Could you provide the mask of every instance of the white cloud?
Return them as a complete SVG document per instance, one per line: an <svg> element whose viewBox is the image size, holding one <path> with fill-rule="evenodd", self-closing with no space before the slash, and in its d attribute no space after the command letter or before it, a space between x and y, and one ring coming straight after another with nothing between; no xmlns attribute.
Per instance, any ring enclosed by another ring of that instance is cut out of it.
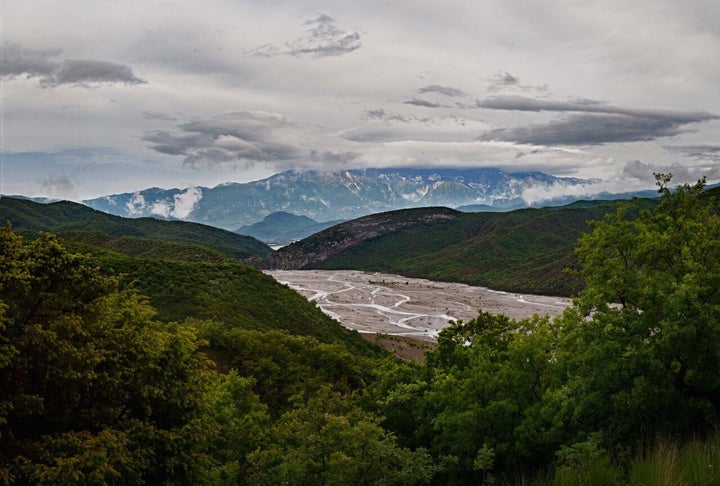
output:
<svg viewBox="0 0 720 486"><path fill-rule="evenodd" d="M185 219L191 213L203 196L201 187L191 187L182 192L175 195L172 213L172 216L181 219Z"/></svg>

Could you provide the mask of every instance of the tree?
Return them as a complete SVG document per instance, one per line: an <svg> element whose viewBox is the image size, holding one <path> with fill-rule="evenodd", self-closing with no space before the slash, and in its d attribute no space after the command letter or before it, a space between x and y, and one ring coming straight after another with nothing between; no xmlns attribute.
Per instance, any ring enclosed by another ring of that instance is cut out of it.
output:
<svg viewBox="0 0 720 486"><path fill-rule="evenodd" d="M370 414L364 412L326 385L309 397L306 403L298 400L295 408L284 413L269 431L265 443L246 456L247 471L242 483L259 485L346 484L369 485L375 484L400 485L427 484L438 469L427 452L421 449L414 451L398 446L393 435L385 431Z"/></svg>
<svg viewBox="0 0 720 486"><path fill-rule="evenodd" d="M54 484L86 482L109 483L130 483L166 481L196 482L201 477L205 459L198 445L203 439L191 426L197 418L205 388L203 377L208 369L206 358L198 352L201 344L189 326L158 324L152 320L153 310L132 290L118 288L116 279L105 277L86 257L68 252L54 235L42 234L28 242L7 227L0 231L0 482L24 482Z"/></svg>
<svg viewBox="0 0 720 486"><path fill-rule="evenodd" d="M587 287L580 295L573 310L565 316L569 331L565 343L568 370L575 370L567 388L577 399L576 415L586 429L601 428L611 443L666 434L705 432L720 414L720 220L713 199L704 193L704 178L693 185L684 184L671 191L669 187L671 175L656 174L661 200L654 209L641 211L635 220L627 219L628 206L621 206L616 213L595 224L592 232L579 240L578 255Z"/></svg>

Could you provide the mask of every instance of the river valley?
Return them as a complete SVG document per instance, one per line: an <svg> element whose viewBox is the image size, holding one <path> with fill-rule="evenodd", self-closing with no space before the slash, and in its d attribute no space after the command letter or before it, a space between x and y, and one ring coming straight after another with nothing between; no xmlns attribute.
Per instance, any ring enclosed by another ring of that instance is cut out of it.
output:
<svg viewBox="0 0 720 486"><path fill-rule="evenodd" d="M276 270L266 272L280 282L287 285L318 305L324 312L337 320L346 327L364 333L377 333L433 340L441 329L456 320L467 321L476 316L479 309L493 313L502 313L516 319L538 314L559 315L571 302L569 298L504 292L456 283L439 282L393 275L350 270L336 271L314 270Z"/></svg>

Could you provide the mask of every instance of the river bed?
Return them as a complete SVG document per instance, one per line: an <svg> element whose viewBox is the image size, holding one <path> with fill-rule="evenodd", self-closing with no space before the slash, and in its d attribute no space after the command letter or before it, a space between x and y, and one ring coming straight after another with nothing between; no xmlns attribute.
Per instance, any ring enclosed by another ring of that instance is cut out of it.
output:
<svg viewBox="0 0 720 486"><path fill-rule="evenodd" d="M572 302L569 298L504 292L457 283L438 282L395 275L348 270L336 271L314 270L275 270L266 272L280 282L287 285L318 305L323 311L346 327L364 333L381 333L425 339L435 339L439 331L453 321L460 320L467 321L476 316L479 309L493 313L501 313L517 319L539 314L558 315Z"/></svg>

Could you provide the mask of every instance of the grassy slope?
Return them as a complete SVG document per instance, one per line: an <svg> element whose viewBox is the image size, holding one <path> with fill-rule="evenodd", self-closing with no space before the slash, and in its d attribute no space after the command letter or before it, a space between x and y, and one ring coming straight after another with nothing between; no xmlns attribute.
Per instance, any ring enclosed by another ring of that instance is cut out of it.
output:
<svg viewBox="0 0 720 486"><path fill-rule="evenodd" d="M16 230L25 231L49 231L57 233L73 232L75 240L81 239L80 232L104 233L114 237L129 237L155 239L178 243L190 243L220 252L232 258L242 259L267 256L272 250L265 244L255 239L201 224L178 221L166 221L149 218L128 219L103 213L79 204L65 201L48 204L41 204L26 200L3 197L0 201L0 222L4 223L10 221Z"/></svg>
<svg viewBox="0 0 720 486"><path fill-rule="evenodd" d="M157 312L157 318L165 322L180 321L188 318L213 319L229 327L258 330L283 330L293 334L311 336L325 343L343 343L357 352L367 355L381 354L380 348L341 326L296 292L255 269L238 261L231 255L240 253L236 241L254 240L197 224L147 220L130 220L104 214L74 203L38 204L33 202L3 198L0 202L0 217L13 223L14 227L29 235L37 231L51 231L60 234L71 250L89 254L107 274L120 275L124 282L133 286L148 299ZM222 244L199 245L193 242L214 235L216 230ZM149 234L163 239L150 239Z"/></svg>
<svg viewBox="0 0 720 486"><path fill-rule="evenodd" d="M503 213L466 213L453 220L410 227L370 240L311 267L327 269L355 269L388 272L443 281L454 281L486 286L501 290L562 295L571 295L581 287L579 277L564 272L564 268L571 267L575 261L574 249L579 235L591 229L587 221L601 219L608 212L614 211L615 203L601 202L596 203L582 202L561 208L543 209L526 209ZM653 204L650 200L638 200L639 205L646 206Z"/></svg>

